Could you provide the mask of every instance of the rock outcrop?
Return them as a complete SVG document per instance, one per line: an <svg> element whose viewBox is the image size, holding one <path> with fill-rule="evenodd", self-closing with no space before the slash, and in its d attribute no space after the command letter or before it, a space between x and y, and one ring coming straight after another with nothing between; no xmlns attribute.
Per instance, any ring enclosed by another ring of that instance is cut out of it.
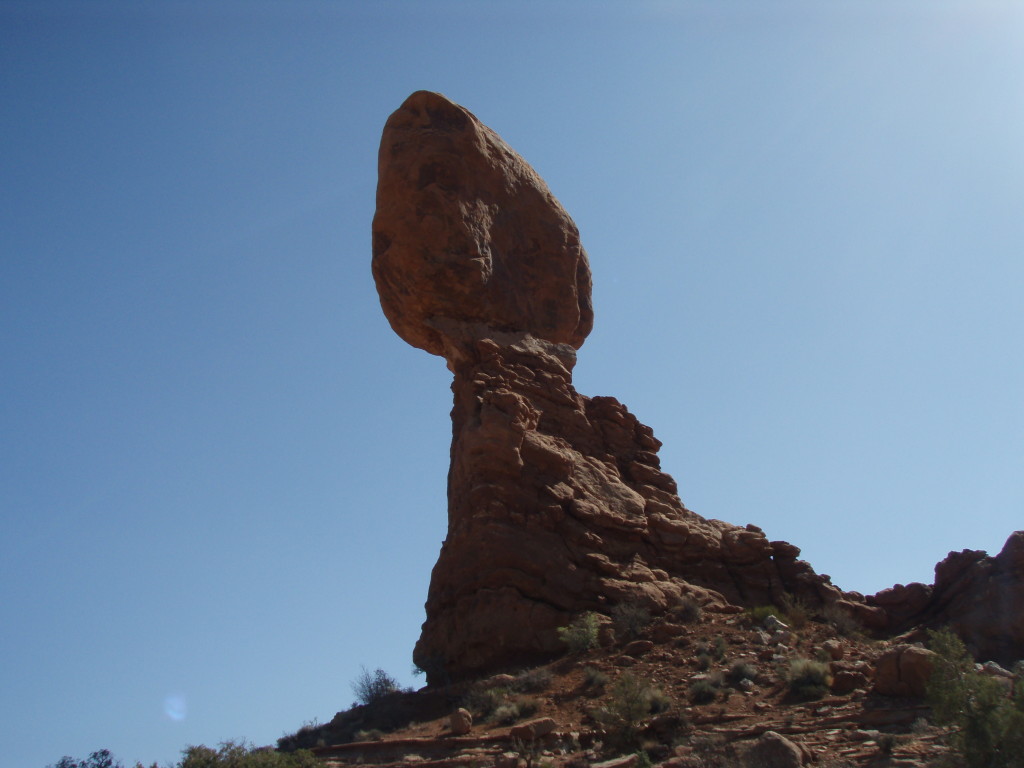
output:
<svg viewBox="0 0 1024 768"><path fill-rule="evenodd" d="M865 599L864 608L874 614L876 628L889 633L907 632L922 628L950 627L961 637L974 656L981 660L992 660L1008 667L1024 657L1024 530L1010 535L999 554L993 557L978 549L953 552L936 565L934 585L915 583L895 586Z"/></svg>
<svg viewBox="0 0 1024 768"><path fill-rule="evenodd" d="M410 344L443 357L454 374L448 534L431 577L424 626L413 657L432 683L464 678L552 656L563 649L555 630L588 609L608 614L616 604L637 603L653 614L665 613L687 595L711 611L736 611L735 606L777 603L794 596L810 607L833 603L891 630L911 620L918 603L843 593L798 558L800 550L787 542L770 541L757 526L740 527L700 517L682 505L674 480L660 470L657 438L613 397L582 397L571 384L576 355L592 326L590 268L575 224L530 166L470 112L436 93L415 92L388 120L381 140L376 213L373 224L373 272L384 312L395 332ZM1020 556L1010 555L999 569L1019 569Z"/></svg>
<svg viewBox="0 0 1024 768"><path fill-rule="evenodd" d="M411 344L444 357L455 375L448 535L431 577L423 632L413 657L432 681L462 677L550 655L562 649L555 630L581 612L633 601L658 614L688 594L711 608L779 600L789 592L817 604L839 592L798 559L799 549L783 542L770 542L759 529L706 520L683 507L672 479L660 470L657 438L613 397L581 397L572 386L571 369L592 323L589 265L575 225L535 172L494 133L463 108L434 93L417 92L389 118L381 142L377 207L373 228L373 271L384 311L396 333Z"/></svg>

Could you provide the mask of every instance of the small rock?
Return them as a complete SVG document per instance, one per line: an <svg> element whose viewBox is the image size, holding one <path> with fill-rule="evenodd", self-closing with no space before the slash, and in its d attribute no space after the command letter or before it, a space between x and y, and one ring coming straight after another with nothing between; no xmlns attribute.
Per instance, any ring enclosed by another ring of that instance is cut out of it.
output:
<svg viewBox="0 0 1024 768"><path fill-rule="evenodd" d="M773 731L765 731L744 755L743 764L749 768L801 768L804 762L804 753L796 744L780 734Z"/></svg>
<svg viewBox="0 0 1024 768"><path fill-rule="evenodd" d="M627 655L636 657L644 655L654 648L654 642L647 640L635 640L626 645L623 649L623 653Z"/></svg>
<svg viewBox="0 0 1024 768"><path fill-rule="evenodd" d="M682 625L671 623L656 624L651 630L651 635L656 642L663 643L678 637L686 632L686 627Z"/></svg>
<svg viewBox="0 0 1024 768"><path fill-rule="evenodd" d="M769 632L775 632L789 629L789 626L784 623L773 614L769 614L762 622L762 626Z"/></svg>
<svg viewBox="0 0 1024 768"><path fill-rule="evenodd" d="M833 676L833 681L831 689L834 693L842 695L866 686L868 682L867 676L860 672L845 670L836 672Z"/></svg>
<svg viewBox="0 0 1024 768"><path fill-rule="evenodd" d="M844 658L845 653L845 649L842 643L839 640L831 639L822 644L822 647L833 661L838 661Z"/></svg>
<svg viewBox="0 0 1024 768"><path fill-rule="evenodd" d="M449 724L451 733L456 736L468 734L472 730L473 720L472 714L464 708L459 708L449 716Z"/></svg>
<svg viewBox="0 0 1024 768"><path fill-rule="evenodd" d="M634 753L630 755L613 759L599 763L592 764L591 768L632 768L638 764L639 760L639 755Z"/></svg>
<svg viewBox="0 0 1024 768"><path fill-rule="evenodd" d="M981 673L989 676L1006 678L1011 680L1015 679L1013 673L1007 670L994 661L988 661L981 665Z"/></svg>

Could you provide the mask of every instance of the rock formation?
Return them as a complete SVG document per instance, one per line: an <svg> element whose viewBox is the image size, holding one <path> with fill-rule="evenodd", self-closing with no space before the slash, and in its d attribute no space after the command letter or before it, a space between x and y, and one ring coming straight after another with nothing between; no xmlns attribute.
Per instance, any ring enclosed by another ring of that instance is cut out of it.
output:
<svg viewBox="0 0 1024 768"><path fill-rule="evenodd" d="M936 566L934 585L912 584L895 586L866 598L862 604L853 606L853 611L868 626L886 633L908 632L920 637L920 629L947 626L957 632L975 657L981 660L992 660L1009 667L1024 657L1024 530L1010 535L999 554L992 558L983 551L967 550L951 553Z"/></svg>
<svg viewBox="0 0 1024 768"><path fill-rule="evenodd" d="M757 526L740 527L698 516L681 503L674 480L660 470L657 438L613 397L582 397L571 385L576 355L592 326L590 269L574 223L532 168L469 111L432 92L416 92L387 121L380 146L377 208L373 223L373 272L384 312L395 331L408 343L444 358L454 374L448 534L431 577L423 631L413 657L432 683L462 678L551 656L563 650L555 630L588 609L608 613L618 604L637 603L653 614L664 613L686 595L713 612L797 597L811 607L835 602L896 632L921 612L912 600L877 595L874 602L837 589L800 559L797 546L769 540ZM1020 556L1008 556L1006 567L1020 585Z"/></svg>

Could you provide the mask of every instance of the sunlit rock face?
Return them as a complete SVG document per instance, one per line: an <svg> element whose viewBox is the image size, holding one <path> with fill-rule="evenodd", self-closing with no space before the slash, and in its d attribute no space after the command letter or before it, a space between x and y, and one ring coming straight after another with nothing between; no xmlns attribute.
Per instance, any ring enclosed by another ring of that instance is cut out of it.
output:
<svg viewBox="0 0 1024 768"><path fill-rule="evenodd" d="M457 358L466 324L507 331L525 332L539 339L579 348L592 328L591 271L576 226L536 172L497 135L464 108L435 93L422 91L412 94L387 121L380 146L377 206L373 224L373 272L384 312L397 334L409 343L434 354Z"/></svg>
<svg viewBox="0 0 1024 768"><path fill-rule="evenodd" d="M449 529L430 582L424 627L413 658L435 684L549 657L563 650L555 630L585 610L609 611L620 603L638 603L654 614L664 613L688 595L709 610L732 611L735 605L777 603L790 594L816 606L842 595L798 557L799 549L784 542L770 542L756 526L741 528L698 516L682 505L673 479L660 470L658 439L613 397L582 397L571 385L576 353L591 328L590 270L574 223L531 167L471 113L436 93L416 92L388 119L380 146L377 209L373 225L373 271L384 311L395 331L410 344L446 358L454 377L453 437L448 485Z"/></svg>

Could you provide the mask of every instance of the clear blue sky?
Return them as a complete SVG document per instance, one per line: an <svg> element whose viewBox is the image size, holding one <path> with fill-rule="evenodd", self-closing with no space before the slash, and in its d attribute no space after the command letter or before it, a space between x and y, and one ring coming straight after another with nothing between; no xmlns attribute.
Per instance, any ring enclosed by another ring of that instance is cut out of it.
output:
<svg viewBox="0 0 1024 768"><path fill-rule="evenodd" d="M444 361L407 346L387 327L368 269L378 141L385 118L415 89L438 90L472 110L533 164L577 221L594 270L596 329L581 351L575 384L584 395L616 395L664 440L663 461L692 510L789 540L842 588L873 592L897 582L931 579L933 565L953 548L999 549L1024 512L1024 320L1024 8L1017 2L398 2L0 2L0 611L0 717L5 765L34 768L106 746L124 761L173 762L184 745L242 737L262 744L348 706L360 666L387 668L407 684L430 571L445 533L450 394Z"/></svg>

